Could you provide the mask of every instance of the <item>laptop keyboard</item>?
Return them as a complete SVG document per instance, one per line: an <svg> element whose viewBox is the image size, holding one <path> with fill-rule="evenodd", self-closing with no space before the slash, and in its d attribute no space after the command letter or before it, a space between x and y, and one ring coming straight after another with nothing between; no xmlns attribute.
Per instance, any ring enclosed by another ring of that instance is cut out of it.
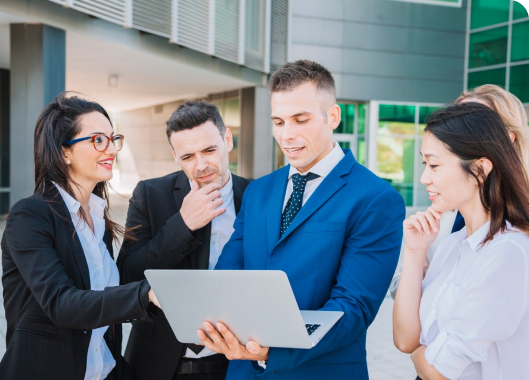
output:
<svg viewBox="0 0 529 380"><path fill-rule="evenodd" d="M306 329L309 336L322 325L318 324L305 324Z"/></svg>

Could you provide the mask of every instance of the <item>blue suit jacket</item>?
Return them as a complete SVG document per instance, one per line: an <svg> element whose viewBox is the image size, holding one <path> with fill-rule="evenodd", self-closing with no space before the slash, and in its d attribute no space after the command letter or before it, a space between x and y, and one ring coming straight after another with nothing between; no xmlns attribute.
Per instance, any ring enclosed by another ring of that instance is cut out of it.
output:
<svg viewBox="0 0 529 380"><path fill-rule="evenodd" d="M343 150L347 154L323 181L301 209L284 235L280 239L280 224L289 171L288 166L250 183L244 195L241 208L234 225L235 230L230 240L225 246L215 269L279 270L286 271L300 310L332 310L345 312L340 320L315 347L309 350L298 349L270 348L266 371L251 361L231 361L227 379L334 379L368 379L365 345L367 328L374 319L384 298L398 262L405 209L402 197L385 181L379 178L357 162L349 150Z"/></svg>

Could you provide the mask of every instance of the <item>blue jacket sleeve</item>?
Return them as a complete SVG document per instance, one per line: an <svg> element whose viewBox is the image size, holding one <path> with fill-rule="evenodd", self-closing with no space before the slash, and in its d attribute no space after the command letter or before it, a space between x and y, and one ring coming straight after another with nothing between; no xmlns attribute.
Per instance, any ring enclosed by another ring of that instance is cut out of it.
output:
<svg viewBox="0 0 529 380"><path fill-rule="evenodd" d="M336 311L343 311L344 315L316 346L309 350L277 348L270 348L266 371L254 365L258 375L264 375L277 371L289 370L319 356L324 355L352 343L365 332L374 319L386 294L397 265L402 237L402 225L405 215L405 207L402 197L394 190L384 191L374 198L366 208L356 224L349 231L343 246L341 261L336 280L329 299L321 310Z"/></svg>
<svg viewBox="0 0 529 380"><path fill-rule="evenodd" d="M227 270L240 270L244 269L244 252L243 245L244 223L246 205L253 182L251 182L247 187L243 195L241 207L234 223L234 231L230 239L224 247L217 263L214 269Z"/></svg>

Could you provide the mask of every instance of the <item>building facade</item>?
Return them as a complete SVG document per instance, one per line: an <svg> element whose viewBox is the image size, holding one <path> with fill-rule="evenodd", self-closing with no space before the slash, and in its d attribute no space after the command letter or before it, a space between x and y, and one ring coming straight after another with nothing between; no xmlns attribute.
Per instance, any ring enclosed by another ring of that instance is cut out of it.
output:
<svg viewBox="0 0 529 380"><path fill-rule="evenodd" d="M21 87L21 77L30 77L28 72L17 73L17 46L1 47L1 41L16 41L17 25L36 22L56 29L65 35L62 51L66 62L61 74L40 72L41 76L62 75L66 78L64 88L90 94L111 112L116 129L126 136L124 149L120 152L114 185L124 191L130 191L139 180L167 174L178 169L172 158L165 134L165 122L178 105L188 99L205 99L217 105L227 125L233 132L235 147L230 156L230 170L244 176L257 178L285 164L285 160L272 135L269 98L266 83L270 74L288 60L309 59L322 63L331 71L336 81L338 102L342 110L342 122L335 132L335 138L342 147L351 149L359 162L392 184L403 197L410 213L429 206L428 196L420 180L422 161L419 154L426 117L434 111L457 98L464 89L487 83L498 84L513 92L529 107L529 17L522 5L511 0L124 0L28 0L24 2L5 0L0 5L0 84L0 95L11 99L11 107L0 107L0 213L31 190L26 181L32 170L30 158L23 164L28 170L19 173L20 159L13 151L30 153L29 144L35 115L20 119L20 103L14 104L13 88ZM10 79L12 91L6 95L6 85Z"/></svg>

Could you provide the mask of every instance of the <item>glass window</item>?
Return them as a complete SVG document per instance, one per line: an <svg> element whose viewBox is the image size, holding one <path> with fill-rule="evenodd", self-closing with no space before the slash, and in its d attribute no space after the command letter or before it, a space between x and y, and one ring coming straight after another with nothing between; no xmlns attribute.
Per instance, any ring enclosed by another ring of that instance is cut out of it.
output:
<svg viewBox="0 0 529 380"><path fill-rule="evenodd" d="M415 135L415 106L399 105L380 105L379 110L379 116L378 135Z"/></svg>
<svg viewBox="0 0 529 380"><path fill-rule="evenodd" d="M499 68L501 69L488 70L471 73L468 74L468 88L471 89L484 84L494 84L505 88L506 74L506 68Z"/></svg>
<svg viewBox="0 0 529 380"><path fill-rule="evenodd" d="M469 59L469 68L475 68L493 65L506 63L507 59L508 27L502 27L482 32L470 34Z"/></svg>
<svg viewBox="0 0 529 380"><path fill-rule="evenodd" d="M528 13L525 7L517 1L514 1L513 4L513 20L516 20L529 17L528 14Z"/></svg>
<svg viewBox="0 0 529 380"><path fill-rule="evenodd" d="M413 191L414 169L414 138L389 137L383 136L377 138L377 174L388 182L401 194L405 201L406 206L413 206Z"/></svg>
<svg viewBox="0 0 529 380"><path fill-rule="evenodd" d="M489 26L509 21L510 1L512 0L472 0L471 11L471 29L474 29Z"/></svg>
<svg viewBox="0 0 529 380"><path fill-rule="evenodd" d="M359 137L357 143L357 161L361 164L365 166L366 164L366 159L367 155L366 148L366 142L364 137Z"/></svg>
<svg viewBox="0 0 529 380"><path fill-rule="evenodd" d="M343 149L351 149L351 143L347 141L341 141L343 142L339 142L340 147Z"/></svg>
<svg viewBox="0 0 529 380"><path fill-rule="evenodd" d="M229 152L229 169L234 174L238 174L238 165L239 143L239 135L241 122L241 118L239 106L239 101L238 97L233 99L220 99L211 101L211 103L216 105L223 120L226 127L231 130L233 137L233 148L231 152Z"/></svg>
<svg viewBox="0 0 529 380"><path fill-rule="evenodd" d="M529 103L529 65L520 65L518 66L512 66L510 70L510 86L509 88L510 92L517 96L523 103Z"/></svg>
<svg viewBox="0 0 529 380"><path fill-rule="evenodd" d="M366 104L363 103L358 105L358 134L363 135L361 134L365 134L366 114Z"/></svg>
<svg viewBox="0 0 529 380"><path fill-rule="evenodd" d="M420 179L424 170L424 165L422 164L423 160L422 155L419 153L416 157L416 166L418 173L417 183L416 188L416 202L417 202L416 206L421 207L427 207L431 205L431 201L429 199L429 195L426 190L426 186L421 183ZM418 140L418 152L421 152L423 138Z"/></svg>
<svg viewBox="0 0 529 380"><path fill-rule="evenodd" d="M334 133L340 133L353 134L354 132L355 105L356 104L341 104L341 103L337 105L339 105L341 109L341 121L339 125L335 130Z"/></svg>
<svg viewBox="0 0 529 380"><path fill-rule="evenodd" d="M426 125L426 120L430 114L440 109L440 107L425 107L421 106L419 109L419 120L418 131L419 135L424 135L424 129Z"/></svg>
<svg viewBox="0 0 529 380"><path fill-rule="evenodd" d="M512 27L512 34L511 57L511 61L515 62L516 61L529 60L529 22L524 22L522 23L514 24Z"/></svg>

